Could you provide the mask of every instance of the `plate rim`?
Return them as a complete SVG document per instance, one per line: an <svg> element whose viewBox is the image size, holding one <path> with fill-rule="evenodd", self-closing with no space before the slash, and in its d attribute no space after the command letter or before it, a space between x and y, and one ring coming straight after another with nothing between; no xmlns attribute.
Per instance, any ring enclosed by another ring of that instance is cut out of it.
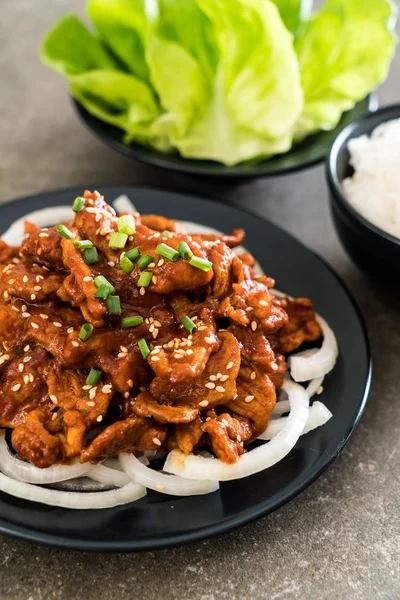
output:
<svg viewBox="0 0 400 600"><path fill-rule="evenodd" d="M197 177L208 177L216 179L241 180L256 178L267 178L288 175L311 168L326 161L330 152L330 147L325 156L310 159L299 165L285 167L281 169L273 169L267 172L255 167L244 172L236 171L237 165L233 165L223 172L206 167L203 169L191 164L191 159L180 157L183 162L178 164L168 161L168 154L165 154L165 158L161 156L161 152L154 156L145 154L141 151L141 146L136 143L132 146L127 145L105 132L100 133L88 123L88 117L104 125L118 129L118 127L102 121L87 111L83 105L73 96L69 95L72 105L80 120L89 132L106 146L129 158L138 162L174 172ZM379 99L376 92L371 92L354 106L349 112L362 102L367 101L366 115L373 113L379 108ZM338 129L337 134L347 125L340 126L340 121L334 129ZM318 133L330 133L322 130ZM204 159L204 163L213 162ZM266 161L260 161L259 165ZM285 154L275 156L284 156Z"/></svg>
<svg viewBox="0 0 400 600"><path fill-rule="evenodd" d="M248 509L237 516L225 519L218 523L204 527L190 533L172 534L159 538L155 537L150 541L146 539L121 541L96 542L96 540L75 540L67 536L32 530L25 526L10 524L0 514L0 533L16 538L60 549L104 553L133 552L158 550L175 547L213 537L229 532L269 514L280 508L298 496L321 476L331 465L349 441L358 425L366 407L370 391L372 375L372 362L370 342L364 318L360 308L348 286L325 259L290 232L249 209L228 205L233 211L242 212L260 218L278 231L282 231L314 256L334 277L350 302L360 325L366 352L366 378L363 392L359 407L350 429L342 438L334 453L328 456L319 469L297 486L295 490L289 491L274 504L273 508L269 508L262 504L256 509ZM144 189L155 192L171 194L185 198L210 201L226 208L226 203L219 199L165 189L157 186L125 184L95 184L107 195L107 189L123 188L127 190L139 190ZM48 190L7 200L0 208L7 209L8 205L58 193L76 192L87 188L87 184L82 186L70 186ZM33 505L37 503L28 501Z"/></svg>

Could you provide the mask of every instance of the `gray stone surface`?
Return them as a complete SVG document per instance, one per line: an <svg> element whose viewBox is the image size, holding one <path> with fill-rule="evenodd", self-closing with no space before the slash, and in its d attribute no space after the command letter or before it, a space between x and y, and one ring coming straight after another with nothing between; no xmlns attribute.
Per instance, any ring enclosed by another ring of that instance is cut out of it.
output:
<svg viewBox="0 0 400 600"><path fill-rule="evenodd" d="M371 339L375 370L370 400L359 427L351 441L329 470L298 498L272 515L232 533L213 540L167 551L129 555L104 556L53 550L5 537L0 538L0 600L101 599L230 600L327 599L394 599L400 597L400 530L399 438L400 432L399 376L400 328L399 304L376 288L355 268L344 253L333 230L327 207L327 190L322 167L287 177L229 186L208 182L193 182L190 178L162 172L133 162L103 146L86 131L73 113L63 82L58 76L41 66L37 56L37 48L42 35L58 16L69 10L82 11L83 0L0 0L0 201L5 202L19 196L44 190L80 184L101 189L101 183L148 184L174 190L191 191L249 208L280 225L323 256L340 273L354 293L364 313ZM400 61L397 57L388 80L380 89L381 103L397 102L400 94L399 73Z"/></svg>

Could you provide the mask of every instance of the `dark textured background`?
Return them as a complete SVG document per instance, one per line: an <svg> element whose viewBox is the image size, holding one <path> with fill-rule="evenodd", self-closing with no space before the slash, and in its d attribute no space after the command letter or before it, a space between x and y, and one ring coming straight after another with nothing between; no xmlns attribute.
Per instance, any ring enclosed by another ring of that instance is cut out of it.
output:
<svg viewBox="0 0 400 600"><path fill-rule="evenodd" d="M131 555L102 556L52 550L0 536L0 600L49 600L54 599L119 600L213 600L372 599L394 599L400 597L400 498L399 465L400 408L399 391L400 316L398 303L373 286L352 264L344 253L333 230L328 211L327 190L322 166L291 176L233 186L227 186L162 172L133 162L104 147L85 130L74 114L67 97L65 83L57 75L41 66L37 56L37 47L44 33L57 17L69 10L81 11L83 0L0 0L0 201L5 202L19 196L54 188L78 185L100 188L102 183L147 184L180 191L191 191L248 208L280 225L323 256L346 281L361 306L370 335L374 362L374 375L371 396L361 424L346 449L326 473L297 499L272 515L223 537L173 550ZM400 61L398 57L392 66L390 77L379 91L381 104L400 101Z"/></svg>

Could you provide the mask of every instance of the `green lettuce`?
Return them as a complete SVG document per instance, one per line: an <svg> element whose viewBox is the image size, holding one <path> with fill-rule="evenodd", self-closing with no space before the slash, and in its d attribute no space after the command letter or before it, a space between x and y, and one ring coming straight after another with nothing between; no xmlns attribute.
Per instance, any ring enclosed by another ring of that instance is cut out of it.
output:
<svg viewBox="0 0 400 600"><path fill-rule="evenodd" d="M72 94L92 115L123 130L126 141L149 145L162 151L177 151L187 158L211 159L230 165L243 161L263 158L288 151L295 142L319 130L329 130L336 126L342 114L376 87L386 76L395 45L393 30L396 9L390 0L327 0L320 10L311 15L312 0L87 0L87 10L94 27L92 33L75 15L66 15L53 28L42 43L41 54L44 63L66 77Z"/></svg>
<svg viewBox="0 0 400 600"><path fill-rule="evenodd" d="M395 5L388 0L328 0L320 11L313 16L304 31L296 40L295 45L299 62L305 99L304 110L296 126L295 137L300 138L320 130L330 130L337 125L343 112L352 108L356 102L362 99L387 77L388 69L395 50L395 40L393 31L395 20Z"/></svg>

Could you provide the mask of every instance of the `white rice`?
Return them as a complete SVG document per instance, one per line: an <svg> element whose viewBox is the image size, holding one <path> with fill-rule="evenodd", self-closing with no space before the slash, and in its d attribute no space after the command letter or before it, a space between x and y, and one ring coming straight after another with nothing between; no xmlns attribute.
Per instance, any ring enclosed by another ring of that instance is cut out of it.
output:
<svg viewBox="0 0 400 600"><path fill-rule="evenodd" d="M350 157L350 163L354 168L355 172L353 176L343 181L343 188L346 196L351 205L363 216L369 221L394 236L400 239L400 119L395 119L382 124L375 129L370 136L366 135L350 140L348 146Z"/></svg>

